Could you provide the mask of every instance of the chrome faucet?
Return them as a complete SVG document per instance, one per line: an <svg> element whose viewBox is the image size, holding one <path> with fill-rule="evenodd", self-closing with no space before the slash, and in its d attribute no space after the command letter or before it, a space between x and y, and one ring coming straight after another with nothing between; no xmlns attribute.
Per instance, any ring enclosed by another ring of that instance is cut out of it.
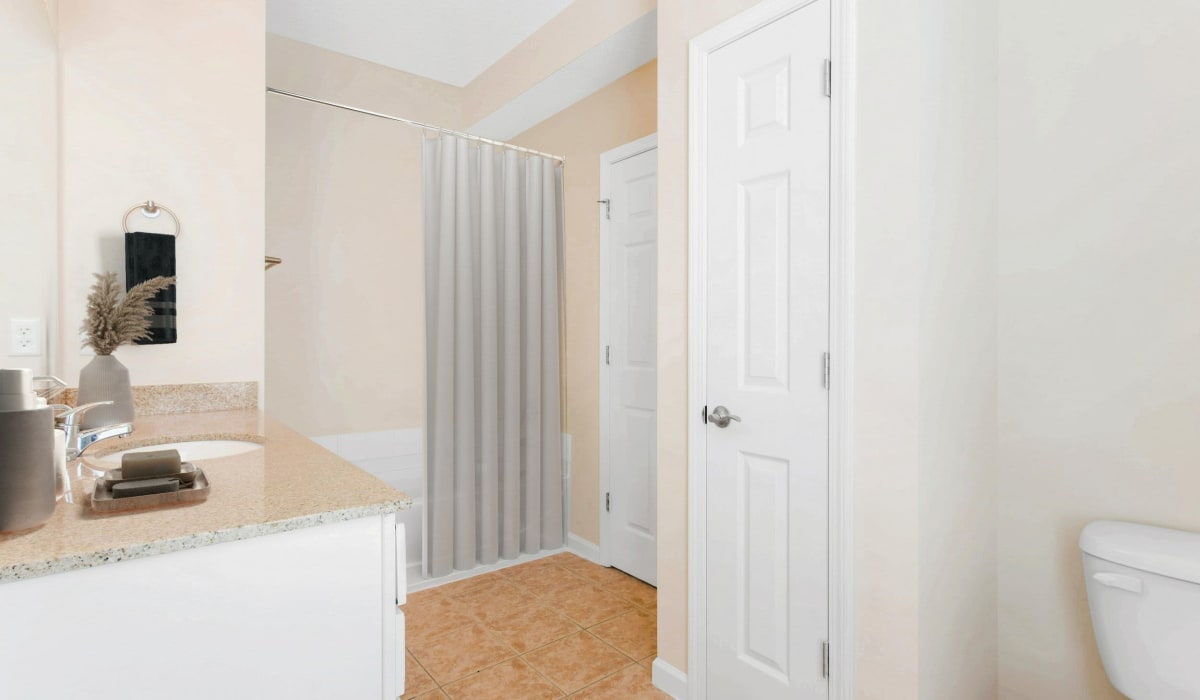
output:
<svg viewBox="0 0 1200 700"><path fill-rule="evenodd" d="M112 401L102 401L71 408L64 406L55 407L67 409L55 416L56 427L64 430L66 437L66 457L69 462L77 459L90 447L100 441L117 437L123 438L133 432L133 423L120 423L82 431L80 424L82 415L93 408L112 404Z"/></svg>

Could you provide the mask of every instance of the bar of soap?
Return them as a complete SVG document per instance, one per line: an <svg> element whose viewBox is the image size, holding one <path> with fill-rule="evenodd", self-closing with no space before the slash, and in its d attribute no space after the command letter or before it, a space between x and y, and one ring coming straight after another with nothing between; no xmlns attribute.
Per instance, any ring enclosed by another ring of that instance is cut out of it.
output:
<svg viewBox="0 0 1200 700"><path fill-rule="evenodd" d="M176 492L180 489L180 479L172 478L152 478L118 483L110 487L113 499L154 494Z"/></svg>
<svg viewBox="0 0 1200 700"><path fill-rule="evenodd" d="M181 471L181 457L178 451L174 449L129 453L122 456L121 475L123 479L137 479L169 476L177 474Z"/></svg>

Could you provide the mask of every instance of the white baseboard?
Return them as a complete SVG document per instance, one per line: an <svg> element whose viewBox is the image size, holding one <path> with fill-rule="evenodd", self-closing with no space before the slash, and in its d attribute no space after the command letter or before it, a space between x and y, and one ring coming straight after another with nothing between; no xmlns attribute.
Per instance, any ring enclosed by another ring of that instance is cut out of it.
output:
<svg viewBox="0 0 1200 700"><path fill-rule="evenodd" d="M687 696L687 679L686 674L660 658L655 658L652 667L652 681L653 685L676 700L684 700Z"/></svg>
<svg viewBox="0 0 1200 700"><path fill-rule="evenodd" d="M467 571L455 571L445 576L431 579L422 577L421 562L408 562L407 567L408 582L407 591L413 592L464 579L568 551L588 560L599 563L599 546L572 533L568 533L566 547L541 551L535 554L522 554L518 558L502 561L489 565L481 565Z"/></svg>
<svg viewBox="0 0 1200 700"><path fill-rule="evenodd" d="M493 564L481 565L469 570L457 570L445 576L434 578L424 578L421 572L421 563L410 563L407 568L408 578L407 591L411 593L429 588L495 571L568 551L567 547L540 551L534 554L522 554L514 559L502 560Z"/></svg>
<svg viewBox="0 0 1200 700"><path fill-rule="evenodd" d="M587 540L573 533L568 533L566 547L570 551L583 558L598 564L603 564L600 559L600 550L598 545Z"/></svg>

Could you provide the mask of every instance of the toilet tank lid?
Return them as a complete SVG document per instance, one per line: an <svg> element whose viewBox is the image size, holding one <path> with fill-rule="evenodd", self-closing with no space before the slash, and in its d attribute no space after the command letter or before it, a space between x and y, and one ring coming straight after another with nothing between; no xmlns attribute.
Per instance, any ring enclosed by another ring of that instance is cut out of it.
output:
<svg viewBox="0 0 1200 700"><path fill-rule="evenodd" d="M1200 534L1138 524L1113 521L1098 521L1085 526L1078 543L1083 552L1108 561L1139 570L1200 584Z"/></svg>

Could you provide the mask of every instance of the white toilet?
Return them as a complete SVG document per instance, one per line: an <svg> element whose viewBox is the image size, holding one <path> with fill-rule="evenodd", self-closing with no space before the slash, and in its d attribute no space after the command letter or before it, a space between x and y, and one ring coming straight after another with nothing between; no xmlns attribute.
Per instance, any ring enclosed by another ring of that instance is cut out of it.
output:
<svg viewBox="0 0 1200 700"><path fill-rule="evenodd" d="M1112 685L1133 700L1200 700L1200 534L1121 522L1099 521L1087 525L1080 538L1092 623L1103 664Z"/></svg>

